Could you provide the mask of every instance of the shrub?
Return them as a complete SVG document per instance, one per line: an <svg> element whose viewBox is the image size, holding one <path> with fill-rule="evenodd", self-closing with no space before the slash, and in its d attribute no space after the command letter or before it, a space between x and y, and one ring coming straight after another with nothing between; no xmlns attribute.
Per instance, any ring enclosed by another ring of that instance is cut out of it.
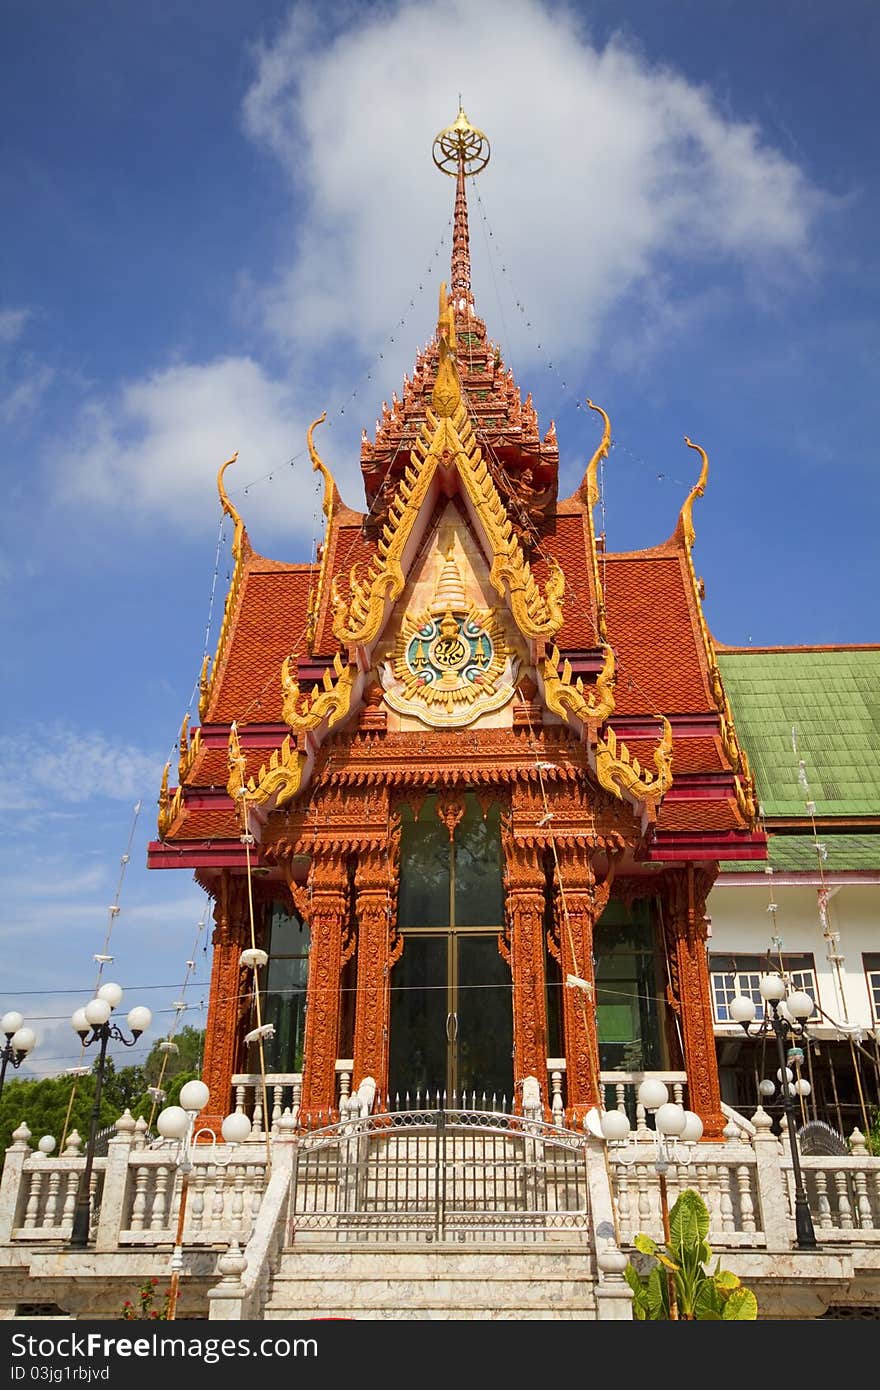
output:
<svg viewBox="0 0 880 1390"><path fill-rule="evenodd" d="M634 1242L636 1249L651 1260L644 1273L631 1260L623 1273L633 1292L633 1315L636 1320L660 1320L673 1318L670 1296L674 1292L675 1312L679 1320L756 1320L758 1312L755 1294L743 1286L735 1274L721 1269L719 1259L713 1272L706 1268L713 1254L708 1243L709 1213L700 1195L692 1189L685 1189L671 1207L669 1219L670 1237L666 1247L661 1247L644 1233L637 1235Z"/></svg>

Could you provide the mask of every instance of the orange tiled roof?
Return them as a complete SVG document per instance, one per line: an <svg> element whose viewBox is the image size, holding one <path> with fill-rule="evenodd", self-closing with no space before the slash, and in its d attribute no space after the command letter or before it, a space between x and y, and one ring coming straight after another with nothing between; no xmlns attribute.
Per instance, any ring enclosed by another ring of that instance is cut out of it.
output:
<svg viewBox="0 0 880 1390"><path fill-rule="evenodd" d="M544 587L550 574L549 555L559 562L565 576L565 591L563 607L563 624L554 641L560 650L593 648L599 644L595 599L588 548L588 539L585 510L579 506L577 510L566 513L557 510L548 520L546 527L541 527L541 539L530 561L533 574L540 587Z"/></svg>
<svg viewBox="0 0 880 1390"><path fill-rule="evenodd" d="M720 832L745 829L745 824L737 809L735 801L731 798L717 801L685 801L665 800L658 811L657 828L663 831Z"/></svg>
<svg viewBox="0 0 880 1390"><path fill-rule="evenodd" d="M708 687L705 655L684 558L678 549L670 545L655 550L621 555L610 554L599 562L604 581L609 637L617 657L616 714L659 713L666 715L708 712L715 709Z"/></svg>
<svg viewBox="0 0 880 1390"><path fill-rule="evenodd" d="M203 723L280 721L282 697L280 676L282 661L292 653L305 654L307 613L310 589L317 580L317 570L309 566L284 565L253 555L246 563L237 605L220 663L212 684L211 697Z"/></svg>

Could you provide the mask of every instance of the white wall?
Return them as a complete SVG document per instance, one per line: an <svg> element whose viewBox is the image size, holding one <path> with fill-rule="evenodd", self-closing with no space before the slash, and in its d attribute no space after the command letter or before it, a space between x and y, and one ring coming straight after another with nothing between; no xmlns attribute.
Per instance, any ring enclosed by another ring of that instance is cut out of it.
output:
<svg viewBox="0 0 880 1390"><path fill-rule="evenodd" d="M722 874L709 896L707 912L711 919L710 954L760 954L769 950L771 934L780 935L784 954L811 953L815 961L820 1007L835 1020L859 1024L872 1033L874 1027L862 957L862 952L880 952L880 879L835 884L833 877L825 880L829 890L828 923L831 930L841 934L836 950L845 958L840 970L843 987L843 1004L839 998L818 911L817 881L793 882L793 875L735 874L726 882ZM778 910L773 915L767 908L771 900L771 891Z"/></svg>

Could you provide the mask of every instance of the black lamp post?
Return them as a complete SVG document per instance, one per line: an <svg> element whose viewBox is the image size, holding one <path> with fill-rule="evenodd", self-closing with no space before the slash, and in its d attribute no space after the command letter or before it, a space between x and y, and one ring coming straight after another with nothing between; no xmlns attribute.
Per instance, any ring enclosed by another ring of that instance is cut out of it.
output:
<svg viewBox="0 0 880 1390"><path fill-rule="evenodd" d="M764 1017L755 1033L751 1028L756 1012L755 1003L749 996L737 995L730 1000L729 1013L732 1020L740 1024L748 1036L759 1037L772 1031L776 1037L779 1062L779 1080L791 1151L795 1190L796 1245L800 1249L817 1249L818 1245L804 1185L795 1130L796 1114L791 1077L786 1058L786 1043L789 1038L802 1039L806 1034L806 1020L814 1010L814 1001L803 991L788 991L785 981L779 974L763 974L759 983L759 990L765 1004Z"/></svg>
<svg viewBox="0 0 880 1390"><path fill-rule="evenodd" d="M34 1046L36 1039L33 1030L23 1025L23 1016L16 1011L8 1011L0 1020L0 1030L5 1034L6 1042L0 1051L0 1094L2 1094L8 1064L11 1063L14 1069L18 1069Z"/></svg>
<svg viewBox="0 0 880 1390"><path fill-rule="evenodd" d="M123 991L119 984L107 983L99 989L96 996L83 1008L75 1010L71 1021L85 1048L98 1043L100 1048L96 1073L95 1093L90 1122L85 1165L79 1181L70 1242L71 1246L83 1248L88 1244L90 1229L90 1189L107 1047L111 1039L129 1047L133 1046L141 1034L150 1026L152 1015L150 1010L142 1006L135 1007L127 1014L127 1023L133 1035L129 1040L119 1026L111 1022L112 1011L122 999Z"/></svg>

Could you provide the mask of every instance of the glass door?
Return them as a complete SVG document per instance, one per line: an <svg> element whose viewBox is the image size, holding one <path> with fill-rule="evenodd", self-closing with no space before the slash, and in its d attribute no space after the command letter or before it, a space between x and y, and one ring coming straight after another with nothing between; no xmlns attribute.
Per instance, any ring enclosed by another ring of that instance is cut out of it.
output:
<svg viewBox="0 0 880 1390"><path fill-rule="evenodd" d="M405 933L404 950L393 974L391 1015L390 1089L393 1106L403 1108L428 1094L432 1105L437 1095L446 1096L448 1105L466 1093L467 1103L482 1108L484 1094L486 1105L512 1099L512 1020L510 971L498 951L497 934L453 929L443 934L418 931Z"/></svg>

